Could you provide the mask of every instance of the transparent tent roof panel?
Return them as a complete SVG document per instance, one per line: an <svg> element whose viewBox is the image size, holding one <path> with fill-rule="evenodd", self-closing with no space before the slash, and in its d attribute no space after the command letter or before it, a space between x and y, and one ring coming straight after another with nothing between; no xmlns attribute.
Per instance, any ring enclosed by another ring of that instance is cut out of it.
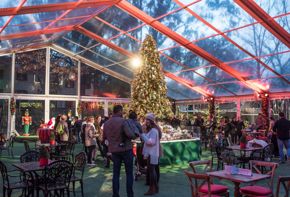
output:
<svg viewBox="0 0 290 197"><path fill-rule="evenodd" d="M179 7L177 4L170 0L164 0L160 1L152 0L144 0L140 1L132 0L128 0L131 4L135 6L149 15L155 18L163 15L174 10L178 9Z"/></svg>
<svg viewBox="0 0 290 197"><path fill-rule="evenodd" d="M38 1L32 0L27 0L27 3L26 1L25 6L32 6L36 5L51 4L58 3L73 2L77 2L77 0L36 0Z"/></svg>
<svg viewBox="0 0 290 197"><path fill-rule="evenodd" d="M201 1L189 7L191 10L208 22L220 31L224 31L235 28L243 26L250 23L254 22L254 19L249 15L239 6L233 1Z"/></svg>
<svg viewBox="0 0 290 197"><path fill-rule="evenodd" d="M201 22L191 15L188 11L184 10L181 10L181 11L174 13L159 20L161 23L168 27L173 31L181 35L190 41L195 41L201 38L207 37L207 36L215 34L215 32L209 28L207 27Z"/></svg>
<svg viewBox="0 0 290 197"><path fill-rule="evenodd" d="M126 31L136 26L141 23L139 20L125 12L114 6L111 7L98 15L98 17L99 17L113 25L120 29L124 31ZM123 22L126 21L125 23Z"/></svg>
<svg viewBox="0 0 290 197"><path fill-rule="evenodd" d="M82 26L89 31L90 31L106 39L108 39L119 34L120 32L107 25L100 21L94 18L93 18L84 24Z"/></svg>
<svg viewBox="0 0 290 197"><path fill-rule="evenodd" d="M287 50L288 48L260 24L258 24L238 30L227 33L227 36L234 40L236 42L244 48L248 50L248 51L256 56L259 56L266 55L283 51Z"/></svg>
<svg viewBox="0 0 290 197"><path fill-rule="evenodd" d="M283 14L290 12L290 2L287 0L255 0L256 3L266 12L271 16L275 16Z"/></svg>

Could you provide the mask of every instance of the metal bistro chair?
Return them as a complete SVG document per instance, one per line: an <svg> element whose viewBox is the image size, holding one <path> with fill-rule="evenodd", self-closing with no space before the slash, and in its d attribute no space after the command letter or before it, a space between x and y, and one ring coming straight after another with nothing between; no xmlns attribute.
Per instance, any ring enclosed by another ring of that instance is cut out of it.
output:
<svg viewBox="0 0 290 197"><path fill-rule="evenodd" d="M23 163L27 162L38 161L39 159L39 152L35 151L31 150L33 151L30 151L26 152L20 156L20 162Z"/></svg>
<svg viewBox="0 0 290 197"><path fill-rule="evenodd" d="M67 196L69 197L70 196L69 189L69 185L73 169L73 165L71 162L64 160L57 160L57 161L50 163L45 169L43 180L44 180L43 184L38 185L37 192L37 196L39 196L39 191L42 190L44 195L44 197L53 196L64 196L65 192L67 192Z"/></svg>
<svg viewBox="0 0 290 197"><path fill-rule="evenodd" d="M83 186L83 180L84 170L87 162L86 153L84 152L79 152L75 157L74 168L73 173L71 177L71 181L73 186L73 193L75 197L75 184L76 182L80 182L81 190L82 197L84 197Z"/></svg>
<svg viewBox="0 0 290 197"><path fill-rule="evenodd" d="M6 197L6 191L8 197L11 197L13 189L14 190L22 190L22 194L26 195L26 192L28 188L28 184L24 180L20 180L15 182L11 182L10 178L17 177L19 177L19 175L15 176L12 176L7 170L7 169L6 165L2 162L0 160L0 172L2 176L3 190L3 197Z"/></svg>

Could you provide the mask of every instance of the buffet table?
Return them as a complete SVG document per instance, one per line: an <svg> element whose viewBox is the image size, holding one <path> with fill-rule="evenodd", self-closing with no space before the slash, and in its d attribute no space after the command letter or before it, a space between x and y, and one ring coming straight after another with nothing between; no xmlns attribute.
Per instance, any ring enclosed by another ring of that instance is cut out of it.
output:
<svg viewBox="0 0 290 197"><path fill-rule="evenodd" d="M162 148L163 150L163 155L160 159L160 164L162 165L183 164L188 164L188 162L196 160L200 160L200 141L199 137L194 139L175 140L169 141L161 141ZM142 148L140 142L137 142L137 148Z"/></svg>
<svg viewBox="0 0 290 197"><path fill-rule="evenodd" d="M36 135L33 135L29 136L16 136L15 139L16 142L23 142L24 141L35 142L39 140L39 137Z"/></svg>

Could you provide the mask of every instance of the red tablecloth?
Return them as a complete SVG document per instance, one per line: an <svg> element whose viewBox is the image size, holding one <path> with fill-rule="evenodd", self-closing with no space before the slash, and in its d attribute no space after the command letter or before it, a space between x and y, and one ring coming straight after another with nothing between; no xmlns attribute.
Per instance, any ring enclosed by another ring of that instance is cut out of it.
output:
<svg viewBox="0 0 290 197"><path fill-rule="evenodd" d="M50 133L55 131L53 129L43 128L39 128L37 131L39 138L40 142L43 143L49 143L50 137Z"/></svg>

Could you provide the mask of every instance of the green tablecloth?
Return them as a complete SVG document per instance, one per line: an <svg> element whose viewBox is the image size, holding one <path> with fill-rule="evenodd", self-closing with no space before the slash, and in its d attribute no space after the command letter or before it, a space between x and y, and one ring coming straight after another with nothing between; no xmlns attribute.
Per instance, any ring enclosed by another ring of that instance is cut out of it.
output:
<svg viewBox="0 0 290 197"><path fill-rule="evenodd" d="M29 136L19 136L15 137L15 141L17 142L21 142L26 141L34 142L38 141L39 138L36 134L35 136L33 135Z"/></svg>
<svg viewBox="0 0 290 197"><path fill-rule="evenodd" d="M200 160L200 140L198 139L188 139L190 140L185 140L167 141L161 142L161 143L163 150L163 157L160 158L160 164L162 165L183 164L187 164L188 162L196 160Z"/></svg>
<svg viewBox="0 0 290 197"><path fill-rule="evenodd" d="M183 164L187 164L191 161L200 160L200 140L199 138L197 139L176 140L172 141L162 141L161 143L163 151L163 155L160 159L160 164L162 165ZM141 146L141 143L137 142L139 150L138 153L139 153L143 152L140 150Z"/></svg>

